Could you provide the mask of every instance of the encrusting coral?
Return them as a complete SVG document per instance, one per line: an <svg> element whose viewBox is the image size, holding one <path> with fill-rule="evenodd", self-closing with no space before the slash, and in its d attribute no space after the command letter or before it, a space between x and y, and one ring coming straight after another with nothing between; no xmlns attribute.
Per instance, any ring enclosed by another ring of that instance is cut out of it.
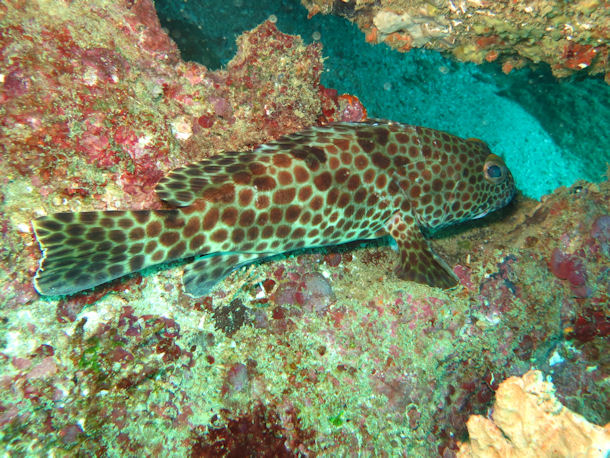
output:
<svg viewBox="0 0 610 458"><path fill-rule="evenodd" d="M531 370L522 377L511 377L501 383L496 393L496 398L491 419L478 415L472 415L467 423L470 442L461 444L458 456L463 458L502 457L539 457L548 456L581 457L606 457L610 451L610 422L604 428L588 422L585 418L562 405L555 396L553 384L545 380L541 371Z"/></svg>

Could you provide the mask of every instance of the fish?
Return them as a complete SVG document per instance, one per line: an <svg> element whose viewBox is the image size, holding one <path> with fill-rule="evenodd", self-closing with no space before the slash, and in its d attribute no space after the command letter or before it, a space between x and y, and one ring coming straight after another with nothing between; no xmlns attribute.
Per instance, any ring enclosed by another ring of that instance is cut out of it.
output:
<svg viewBox="0 0 610 458"><path fill-rule="evenodd" d="M396 242L398 250L397 276L401 279L446 289L459 283L455 272L431 249L426 232L464 221L479 218L508 204L515 194L514 180L504 161L481 140L461 138L442 131L395 122L371 119L363 122L342 122L312 127L279 138L250 151L226 152L176 169L160 180L155 189L156 195L170 208L158 210L60 212L35 219L32 224L42 255L33 283L40 295L71 295L154 265L187 258L182 278L184 292L193 297L205 296L234 269L284 253L304 248L329 246L390 235Z"/></svg>

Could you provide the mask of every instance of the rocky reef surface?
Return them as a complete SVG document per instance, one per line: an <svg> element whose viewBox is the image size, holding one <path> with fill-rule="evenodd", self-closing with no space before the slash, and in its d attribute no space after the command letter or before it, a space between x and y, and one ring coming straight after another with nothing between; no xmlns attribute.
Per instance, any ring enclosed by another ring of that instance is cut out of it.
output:
<svg viewBox="0 0 610 458"><path fill-rule="evenodd" d="M258 450L267 456L340 455L356 450L366 454L454 455L467 436L466 421L471 414L487 414L500 382L535 367L553 378L558 400L597 425L609 422L608 314L610 238L610 185L581 182L536 201L519 197L507 208L484 219L434 235L434 247L454 266L461 285L446 291L397 280L393 274L396 253L385 243L353 244L330 250L308 250L234 272L208 296L194 300L182 292L180 263L149 269L70 297L39 297L30 283L41 256L29 221L49 212L102 209L161 208L152 190L161 176L178 166L226 151L246 149L314 123L361 119L366 112L357 99L318 85L324 57L319 44L304 46L298 37L284 35L269 21L239 37L237 54L225 69L214 71L182 60L175 46L160 27L151 0L46 2L11 0L0 5L0 165L0 224L3 232L0 255L0 444L10 454L70 453L108 455L243 456L244 451Z"/></svg>
<svg viewBox="0 0 610 458"><path fill-rule="evenodd" d="M458 0L415 1L406 0L301 0L311 14L337 14L357 23L370 43L384 43L404 53L415 47L424 47L452 54L459 60L478 63L500 61L505 72L530 64L544 62L550 65L555 76L564 77L580 72L592 75L601 73L610 84L610 65L608 60L610 20L605 2L598 0L585 0L570 2L555 0L514 1Z"/></svg>

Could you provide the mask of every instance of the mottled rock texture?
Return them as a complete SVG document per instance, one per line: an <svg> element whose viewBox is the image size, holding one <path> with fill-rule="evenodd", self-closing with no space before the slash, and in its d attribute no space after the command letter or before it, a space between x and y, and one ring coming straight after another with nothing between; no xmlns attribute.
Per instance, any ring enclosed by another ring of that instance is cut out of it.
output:
<svg viewBox="0 0 610 458"><path fill-rule="evenodd" d="M602 74L610 84L610 68L608 58L610 35L610 19L605 2L598 0L584 0L573 2L554 0L522 1L452 0L416 1L402 0L301 0L312 15L319 13L341 15L357 23L370 43L383 43L404 52L414 47L423 47L449 53L460 60L478 63L499 61L505 73L528 64L548 63L556 77L565 77L579 72L593 75Z"/></svg>

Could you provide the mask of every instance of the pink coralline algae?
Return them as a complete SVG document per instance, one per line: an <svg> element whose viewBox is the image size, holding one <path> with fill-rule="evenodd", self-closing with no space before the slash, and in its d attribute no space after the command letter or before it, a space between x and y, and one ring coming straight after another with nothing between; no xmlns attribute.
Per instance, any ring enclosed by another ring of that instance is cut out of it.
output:
<svg viewBox="0 0 610 458"><path fill-rule="evenodd" d="M610 336L610 316L601 309L591 308L583 311L581 315L577 317L573 325L565 330L567 337L576 339L582 342L588 342L593 340L597 337L605 338Z"/></svg>
<svg viewBox="0 0 610 458"><path fill-rule="evenodd" d="M337 122L358 122L366 120L368 117L367 112L364 106L357 97L348 94L344 94L338 97L338 113Z"/></svg>
<svg viewBox="0 0 610 458"><path fill-rule="evenodd" d="M586 286L587 274L584 261L575 255L571 255L561 252L558 248L554 248L549 263L549 267L552 273L558 278L562 280L567 280L573 293L578 297L586 297L590 294L590 290Z"/></svg>
<svg viewBox="0 0 610 458"><path fill-rule="evenodd" d="M254 450L261 456L284 458L295 456L294 449L305 453L312 440L312 433L302 428L299 420L292 409L287 409L279 414L259 404L248 413L236 418L231 418L223 428L213 427L199 435L195 434L191 441L190 457L199 458L217 456L227 456L234 457L251 455Z"/></svg>
<svg viewBox="0 0 610 458"><path fill-rule="evenodd" d="M73 425L68 425L63 428L59 431L59 436L64 444L68 445L75 442L80 439L84 435L84 431L83 431L81 426L77 424L71 424Z"/></svg>
<svg viewBox="0 0 610 458"><path fill-rule="evenodd" d="M57 366L55 360L52 356L48 356L40 361L37 365L27 372L26 379L36 379L40 378L54 375L57 371Z"/></svg>
<svg viewBox="0 0 610 458"><path fill-rule="evenodd" d="M2 88L3 89L2 96L2 102L6 102L9 98L19 97L25 94L30 86L30 80L17 68L13 70L9 69L9 73L5 76Z"/></svg>
<svg viewBox="0 0 610 458"><path fill-rule="evenodd" d="M319 117L318 124L325 124L333 122L359 122L367 119L367 112L364 106L357 97L347 94L339 95L337 91L320 85L320 96L322 104L322 111L323 115Z"/></svg>
<svg viewBox="0 0 610 458"><path fill-rule="evenodd" d="M610 258L610 215L602 215L597 218L594 222L591 228L590 234L598 243L600 247L601 251L603 255Z"/></svg>
<svg viewBox="0 0 610 458"><path fill-rule="evenodd" d="M273 300L278 306L287 305L297 305L302 307L304 311L320 313L324 313L335 299L331 284L322 274L314 272L312 273L307 273L301 276L296 276L291 280L280 284L274 295Z"/></svg>
<svg viewBox="0 0 610 458"><path fill-rule="evenodd" d="M246 387L249 378L248 373L248 369L245 365L241 363L237 363L231 367L227 373L225 381L225 385L223 385L223 392L228 393L232 393L236 392L241 391Z"/></svg>
<svg viewBox="0 0 610 458"><path fill-rule="evenodd" d="M129 106L135 95L130 85L139 72L129 61L130 50L124 49L122 54L109 46L84 46L79 38L75 38L70 28L53 23L41 36L31 35L21 46L18 68L4 84L3 93L6 99L4 126L16 129L25 124L31 127L7 148L8 172L24 175L34 175L59 188L67 182L80 180L86 188L99 188L103 178L96 178L92 175L103 173L116 179L116 167L130 170L121 176L129 194L150 193L153 183L146 176L158 179L162 174L157 167L167 159L167 147L154 148L156 142L148 141L146 154L134 159L123 147L143 137L142 133L151 129L146 123L146 115L139 119L131 115ZM98 169L71 170L69 163L79 156ZM131 140L123 138L122 131L130 130L135 137L134 118L141 137ZM10 35L6 34L4 43L5 59L15 59L8 45ZM26 154L19 153L22 144L28 145ZM141 0L138 5L146 5L152 10L152 4ZM76 75L71 80L65 79L64 74ZM71 151L70 157L65 151Z"/></svg>
<svg viewBox="0 0 610 458"><path fill-rule="evenodd" d="M197 119L197 123L203 128L208 128L212 127L214 123L214 119L211 116L207 115L202 115Z"/></svg>
<svg viewBox="0 0 610 458"><path fill-rule="evenodd" d="M106 83L116 83L123 79L130 67L127 61L120 55L109 49L101 47L97 47L80 50L78 57L89 73L85 75L88 83L93 86L99 81Z"/></svg>
<svg viewBox="0 0 610 458"><path fill-rule="evenodd" d="M498 271L493 273L487 279L483 280L479 288L481 305L480 312L486 316L491 321L497 319L499 314L506 313L513 309L517 298L521 296L520 287L516 281L513 265L519 261L513 256L509 256L498 265Z"/></svg>
<svg viewBox="0 0 610 458"><path fill-rule="evenodd" d="M126 14L126 22L128 23L129 31L135 35L135 40L136 44L156 57L169 62L176 62L179 58L179 53L175 44L162 29L153 4L152 0L129 0L125 2L128 12L132 14Z"/></svg>

